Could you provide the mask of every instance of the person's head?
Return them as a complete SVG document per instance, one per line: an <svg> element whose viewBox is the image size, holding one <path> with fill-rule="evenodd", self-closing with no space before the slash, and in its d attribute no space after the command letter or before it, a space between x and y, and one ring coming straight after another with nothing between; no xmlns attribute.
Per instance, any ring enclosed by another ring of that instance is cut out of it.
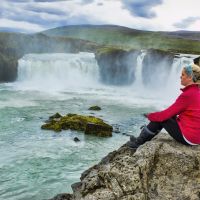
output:
<svg viewBox="0 0 200 200"><path fill-rule="evenodd" d="M186 86L194 83L199 84L200 84L200 67L194 64L190 65L188 65L184 67L183 68L181 75L181 85Z"/></svg>

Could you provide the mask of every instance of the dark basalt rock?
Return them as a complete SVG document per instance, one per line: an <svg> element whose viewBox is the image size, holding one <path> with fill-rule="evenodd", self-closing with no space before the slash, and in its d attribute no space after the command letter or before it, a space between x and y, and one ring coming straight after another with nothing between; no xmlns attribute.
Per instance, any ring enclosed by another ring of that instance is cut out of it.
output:
<svg viewBox="0 0 200 200"><path fill-rule="evenodd" d="M74 140L75 142L79 142L80 140L78 137L74 137Z"/></svg>
<svg viewBox="0 0 200 200"><path fill-rule="evenodd" d="M97 106L92 106L87 110L92 110L97 111L101 110L101 107Z"/></svg>
<svg viewBox="0 0 200 200"><path fill-rule="evenodd" d="M85 131L85 134L90 134L100 136L112 136L112 127L110 126L106 126L102 124L88 123L87 123Z"/></svg>

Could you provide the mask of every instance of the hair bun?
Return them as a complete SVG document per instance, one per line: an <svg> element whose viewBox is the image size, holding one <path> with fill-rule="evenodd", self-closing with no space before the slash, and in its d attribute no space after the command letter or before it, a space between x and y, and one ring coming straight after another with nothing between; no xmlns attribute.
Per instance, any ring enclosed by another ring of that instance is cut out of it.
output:
<svg viewBox="0 0 200 200"><path fill-rule="evenodd" d="M199 65L193 64L191 65L194 78L194 82L198 84L200 84L200 67L198 66Z"/></svg>

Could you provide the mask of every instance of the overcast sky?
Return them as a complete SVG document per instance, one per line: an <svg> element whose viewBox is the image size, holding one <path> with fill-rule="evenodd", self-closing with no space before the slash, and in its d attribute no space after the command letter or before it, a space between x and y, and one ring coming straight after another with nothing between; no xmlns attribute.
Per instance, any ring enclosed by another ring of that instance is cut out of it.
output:
<svg viewBox="0 0 200 200"><path fill-rule="evenodd" d="M1 0L0 5L0 30L5 30L29 33L37 32L61 26L83 24L93 24L97 25L106 24L113 24L142 30L165 31L187 30L194 31L200 31L200 0Z"/></svg>

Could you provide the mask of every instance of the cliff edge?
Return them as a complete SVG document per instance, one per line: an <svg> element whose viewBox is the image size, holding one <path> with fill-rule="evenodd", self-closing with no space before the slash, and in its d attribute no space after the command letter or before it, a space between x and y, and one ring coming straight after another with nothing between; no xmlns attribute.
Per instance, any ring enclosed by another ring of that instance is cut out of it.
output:
<svg viewBox="0 0 200 200"><path fill-rule="evenodd" d="M152 141L148 142L141 146L135 151L132 150L125 145L124 145L117 150L110 153L104 158L102 159L100 163L83 172L80 179L81 181L72 185L73 194L60 194L53 198L53 200L132 200L170 200L168 199L177 200L200 200L200 146L185 146L176 142L169 135L162 133L155 137Z"/></svg>

